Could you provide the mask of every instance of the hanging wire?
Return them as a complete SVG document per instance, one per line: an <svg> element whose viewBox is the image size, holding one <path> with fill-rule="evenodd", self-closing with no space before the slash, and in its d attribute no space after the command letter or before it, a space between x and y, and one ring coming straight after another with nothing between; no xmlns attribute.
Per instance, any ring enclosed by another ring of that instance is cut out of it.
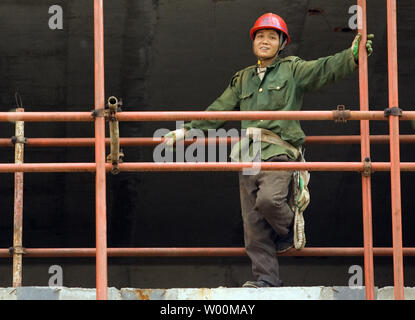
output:
<svg viewBox="0 0 415 320"><path fill-rule="evenodd" d="M17 107L18 108L23 108L22 100L19 92L17 92L19 91L15 92L15 99Z"/></svg>

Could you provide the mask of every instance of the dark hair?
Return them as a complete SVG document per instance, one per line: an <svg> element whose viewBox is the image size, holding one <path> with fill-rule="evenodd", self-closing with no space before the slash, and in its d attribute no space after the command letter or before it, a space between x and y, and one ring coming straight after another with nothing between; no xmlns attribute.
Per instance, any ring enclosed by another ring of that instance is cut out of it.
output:
<svg viewBox="0 0 415 320"><path fill-rule="evenodd" d="M280 30L275 29L271 28L263 28L265 29L260 29L254 32L253 37L254 40L258 31L266 29L271 30L275 30L279 36L280 40L282 40L281 43L283 43L286 39L287 38L285 34L286 33L284 33Z"/></svg>

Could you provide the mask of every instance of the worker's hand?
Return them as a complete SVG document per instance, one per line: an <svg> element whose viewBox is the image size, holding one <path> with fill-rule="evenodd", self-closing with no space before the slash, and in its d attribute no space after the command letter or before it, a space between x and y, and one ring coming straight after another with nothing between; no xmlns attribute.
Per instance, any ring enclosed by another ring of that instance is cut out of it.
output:
<svg viewBox="0 0 415 320"><path fill-rule="evenodd" d="M303 176L300 173L299 182L299 193L296 202L297 208L298 206L299 211L303 212L306 209L310 202L310 194L307 186Z"/></svg>
<svg viewBox="0 0 415 320"><path fill-rule="evenodd" d="M169 148L173 148L174 144L184 139L186 134L186 129L182 128L170 132L163 137L165 138L164 142Z"/></svg>
<svg viewBox="0 0 415 320"><path fill-rule="evenodd" d="M362 35L360 33L358 34L357 34L353 42L351 47L352 53L356 62L358 62L359 56L359 46L361 39ZM370 40L374 38L374 34L368 34L367 36L366 47L367 55L370 56L373 52L372 44L372 40Z"/></svg>

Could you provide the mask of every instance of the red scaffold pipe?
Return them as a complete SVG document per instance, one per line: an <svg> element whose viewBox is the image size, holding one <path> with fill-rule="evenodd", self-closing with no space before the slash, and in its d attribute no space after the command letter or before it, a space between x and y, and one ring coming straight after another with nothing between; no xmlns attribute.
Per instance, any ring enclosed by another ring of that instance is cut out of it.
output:
<svg viewBox="0 0 415 320"><path fill-rule="evenodd" d="M197 111L167 112L126 112L117 114L118 121L172 121L181 120L185 121L194 120L231 120L235 121L242 120L336 120L334 111ZM386 120L383 111L350 111L350 115L346 120ZM401 120L411 120L415 119L415 111L407 111L402 114Z"/></svg>
<svg viewBox="0 0 415 320"><path fill-rule="evenodd" d="M403 264L402 241L401 194L400 165L399 127L399 116L395 115L389 115L390 146L391 176L391 201L392 223L393 255L395 300L404 300L404 279ZM389 106L390 109L399 107L398 78L398 74L397 35L397 23L396 0L387 0L387 37L388 59L388 74Z"/></svg>
<svg viewBox="0 0 415 320"><path fill-rule="evenodd" d="M26 147L93 147L95 143L95 138L27 138ZM361 135L343 135L341 136L311 136L307 137L305 143L307 145L322 144L361 144ZM130 137L126 138L120 138L120 146L155 146L163 142L165 138L139 137ZM241 138L221 137L215 138L201 138L190 140L186 139L183 145L189 145L194 143L199 144L219 144L237 142ZM371 135L369 141L373 144L384 144L389 143L389 135ZM406 144L415 143L415 135L400 135L400 144ZM10 139L2 138L0 141L0 147L9 147L14 146ZM105 141L106 145L110 145L110 139L108 137Z"/></svg>
<svg viewBox="0 0 415 320"><path fill-rule="evenodd" d="M362 174L362 200L363 222L364 263L365 291L367 300L374 300L374 273L373 250L372 212L371 181L371 174ZM361 8L362 13L358 18L359 32L362 36L359 46L359 91L360 111L369 111L368 67L366 46L367 38L366 0L357 0L358 7ZM370 160L370 133L368 120L360 120L361 144L361 160L365 162L365 159Z"/></svg>
<svg viewBox="0 0 415 320"><path fill-rule="evenodd" d="M195 247L182 248L174 247L166 247L164 248L107 248L108 256L113 257L233 257L246 256L245 248L239 247L203 247L199 248ZM362 256L364 252L364 248L360 247L307 247L300 250L292 249L284 253L277 255L284 256ZM25 257L29 258L74 257L95 257L96 253L95 248L25 248ZM379 256L392 256L392 248L384 247L373 248L374 255ZM415 247L402 248L404 256L415 256ZM11 256L9 249L0 249L0 258L10 258Z"/></svg>
<svg viewBox="0 0 415 320"><path fill-rule="evenodd" d="M107 220L106 195L106 170L105 166L106 162L105 149L105 119L101 117L94 118L95 124L95 159L96 163L95 182L95 202L96 250L96 300L107 300L108 286L107 257ZM94 81L95 97L94 106L96 112L105 108L105 87L104 64L104 25L103 0L94 0Z"/></svg>
<svg viewBox="0 0 415 320"><path fill-rule="evenodd" d="M226 120L230 121L249 120L332 120L336 119L334 111L161 111L155 111L135 112L118 112L115 118L119 121L171 121L210 120ZM0 112L0 122L12 122L16 121L35 122L93 122L94 118L91 112L26 112L22 115L17 112ZM350 111L350 115L346 120L381 120L386 121L383 111ZM415 120L415 111L404 111L399 120Z"/></svg>
<svg viewBox="0 0 415 320"><path fill-rule="evenodd" d="M275 170L297 170L320 171L334 171L339 172L343 171L360 172L364 171L364 164L361 162L277 162L279 163L266 162L171 162L161 163L147 162L119 163L119 168L121 172L138 172L151 171L158 172L181 171L241 171L245 169L256 169L272 171ZM0 164L0 173L21 172L95 172L96 168L95 163L31 163L17 164L11 163L9 164ZM389 162L373 162L371 167L372 171L389 171L391 166ZM415 171L415 163L409 162L400 162L400 169L403 171ZM106 162L105 167L106 172L110 172L112 168L112 164Z"/></svg>

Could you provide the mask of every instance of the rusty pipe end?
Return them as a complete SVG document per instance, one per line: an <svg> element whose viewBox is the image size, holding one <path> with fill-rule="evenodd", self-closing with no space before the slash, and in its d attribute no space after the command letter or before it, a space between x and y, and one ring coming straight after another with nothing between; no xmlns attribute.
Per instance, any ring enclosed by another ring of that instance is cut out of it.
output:
<svg viewBox="0 0 415 320"><path fill-rule="evenodd" d="M116 96L111 96L110 98L109 96L107 103L108 101L108 106L110 110L112 110L117 111L119 104L118 98L114 97Z"/></svg>

